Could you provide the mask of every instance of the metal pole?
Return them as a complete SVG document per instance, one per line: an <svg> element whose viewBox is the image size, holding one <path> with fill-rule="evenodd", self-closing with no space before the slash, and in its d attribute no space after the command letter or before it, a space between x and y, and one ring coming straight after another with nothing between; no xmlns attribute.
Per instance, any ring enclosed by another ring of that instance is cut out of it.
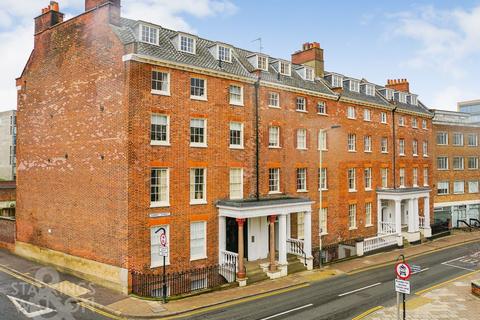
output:
<svg viewBox="0 0 480 320"><path fill-rule="evenodd" d="M406 306L405 297L405 293L402 293L403 299L403 320L406 320Z"/></svg>
<svg viewBox="0 0 480 320"><path fill-rule="evenodd" d="M163 303L167 303L167 294L166 277L166 258L164 254L163 259L163 276L162 283L163 299Z"/></svg>
<svg viewBox="0 0 480 320"><path fill-rule="evenodd" d="M397 320L400 320L400 295L397 291L396 297L397 295Z"/></svg>

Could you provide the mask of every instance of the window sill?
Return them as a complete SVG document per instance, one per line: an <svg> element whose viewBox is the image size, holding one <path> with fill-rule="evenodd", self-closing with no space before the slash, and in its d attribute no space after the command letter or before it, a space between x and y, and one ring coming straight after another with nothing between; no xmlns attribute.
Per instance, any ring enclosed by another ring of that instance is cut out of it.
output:
<svg viewBox="0 0 480 320"><path fill-rule="evenodd" d="M356 120L356 118L347 117L347 119L352 120Z"/></svg>
<svg viewBox="0 0 480 320"><path fill-rule="evenodd" d="M359 229L356 227L350 227L349 229L350 231Z"/></svg>
<svg viewBox="0 0 480 320"><path fill-rule="evenodd" d="M375 226L372 224L368 224L364 226L366 227L366 228Z"/></svg>
<svg viewBox="0 0 480 320"><path fill-rule="evenodd" d="M280 106L276 106L268 105L268 108L277 109L281 109Z"/></svg>
<svg viewBox="0 0 480 320"><path fill-rule="evenodd" d="M295 111L297 112L304 113L308 113L308 111L304 110L300 110L296 109Z"/></svg>
<svg viewBox="0 0 480 320"><path fill-rule="evenodd" d="M168 91L167 91L151 90L151 94L155 95L170 96L171 96L170 92Z"/></svg>
<svg viewBox="0 0 480 320"><path fill-rule="evenodd" d="M152 146L170 146L172 145L168 142L155 141L151 141L150 144Z"/></svg>
<svg viewBox="0 0 480 320"><path fill-rule="evenodd" d="M209 147L205 144L192 144L191 142L190 147L197 148L206 148Z"/></svg>
<svg viewBox="0 0 480 320"><path fill-rule="evenodd" d="M279 191L269 191L268 194L272 195L277 194L281 194L281 192Z"/></svg>
<svg viewBox="0 0 480 320"><path fill-rule="evenodd" d="M203 101L208 101L207 98L208 97L206 97L190 96L191 101L192 100Z"/></svg>
<svg viewBox="0 0 480 320"><path fill-rule="evenodd" d="M364 153L372 153L371 149L370 151L366 150L368 151L364 151Z"/></svg>
<svg viewBox="0 0 480 320"><path fill-rule="evenodd" d="M386 122L381 122L381 124L388 125L388 123Z"/></svg>
<svg viewBox="0 0 480 320"><path fill-rule="evenodd" d="M365 191L369 192L372 191L372 188L365 188Z"/></svg>
<svg viewBox="0 0 480 320"><path fill-rule="evenodd" d="M381 154L388 154L388 152L386 152L382 151Z"/></svg>
<svg viewBox="0 0 480 320"><path fill-rule="evenodd" d="M244 148L244 146L242 146L230 145L229 147L230 149L243 150Z"/></svg>
<svg viewBox="0 0 480 320"><path fill-rule="evenodd" d="M371 122L371 120L364 119L364 122Z"/></svg>
<svg viewBox="0 0 480 320"><path fill-rule="evenodd" d="M195 201L190 201L190 203L188 204L193 205L203 205L207 204L207 201L205 200L193 200Z"/></svg>
<svg viewBox="0 0 480 320"><path fill-rule="evenodd" d="M330 116L326 113L321 113L317 112L317 115L328 116Z"/></svg>
<svg viewBox="0 0 480 320"><path fill-rule="evenodd" d="M348 150L348 152L352 153L356 153L358 151L354 150Z"/></svg>
<svg viewBox="0 0 480 320"><path fill-rule="evenodd" d="M202 260L207 259L207 256L202 256L200 257L192 257L191 256L190 261Z"/></svg>
<svg viewBox="0 0 480 320"><path fill-rule="evenodd" d="M328 234L328 232L323 232L318 235L323 236L329 235Z"/></svg>
<svg viewBox="0 0 480 320"><path fill-rule="evenodd" d="M160 264L156 265L150 265L150 269L153 269L163 267L163 264ZM170 263L168 260L165 264L165 266L169 266L170 264ZM165 258L168 259L168 257Z"/></svg>
<svg viewBox="0 0 480 320"><path fill-rule="evenodd" d="M308 190L298 190L295 192L300 193L308 193Z"/></svg>
<svg viewBox="0 0 480 320"><path fill-rule="evenodd" d="M244 103L243 102L239 103L230 102L229 104L232 106L244 107Z"/></svg>
<svg viewBox="0 0 480 320"><path fill-rule="evenodd" d="M303 151L308 150L308 148L295 148L298 150L302 150Z"/></svg>
<svg viewBox="0 0 480 320"><path fill-rule="evenodd" d="M281 149L281 147L279 146L270 146L267 148L272 149Z"/></svg>
<svg viewBox="0 0 480 320"><path fill-rule="evenodd" d="M426 154L423 154L424 159L425 158L426 158L430 157Z"/></svg>
<svg viewBox="0 0 480 320"><path fill-rule="evenodd" d="M318 191L322 191L322 192L330 190L328 188L324 188L320 189L319 187Z"/></svg>
<svg viewBox="0 0 480 320"><path fill-rule="evenodd" d="M413 154L412 156L414 157L418 157L418 154Z"/></svg>
<svg viewBox="0 0 480 320"><path fill-rule="evenodd" d="M399 154L399 156L403 157L407 156L404 154Z"/></svg>
<svg viewBox="0 0 480 320"><path fill-rule="evenodd" d="M354 193L358 191L354 189L353 189L349 189L348 192L350 193Z"/></svg>
<svg viewBox="0 0 480 320"><path fill-rule="evenodd" d="M150 208L159 208L170 207L170 203L168 202L166 203L152 203L150 204Z"/></svg>

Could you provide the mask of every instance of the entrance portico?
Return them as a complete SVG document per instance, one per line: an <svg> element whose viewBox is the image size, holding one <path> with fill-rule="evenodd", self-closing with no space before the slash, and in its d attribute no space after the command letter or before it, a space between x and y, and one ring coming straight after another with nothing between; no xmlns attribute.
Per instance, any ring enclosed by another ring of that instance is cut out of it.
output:
<svg viewBox="0 0 480 320"><path fill-rule="evenodd" d="M378 234L396 234L405 236L409 242L416 242L420 240L420 232L423 232L424 236L428 238L431 237L430 218L430 189L426 188L402 188L398 189L378 189L377 192L378 209L377 213L378 229ZM419 201L423 201L423 215L420 215L419 205Z"/></svg>
<svg viewBox="0 0 480 320"><path fill-rule="evenodd" d="M267 274L272 278L287 275L287 253L302 255L307 258L307 268L313 268L313 262L311 242L311 206L313 202L308 199L298 198L280 198L278 199L241 200L231 200L219 201L217 205L219 212L219 257L220 263L233 255L238 254L238 271L237 275L239 279L245 278L244 259L251 261L269 258L269 262ZM289 239L290 233L290 214L303 212L303 221L304 225L303 240L297 239ZM227 218L229 222L234 218L238 225L237 252L227 251L227 237L235 230L227 229ZM247 228L245 233L246 242L243 238L245 224ZM278 250L278 261L276 261L276 250Z"/></svg>

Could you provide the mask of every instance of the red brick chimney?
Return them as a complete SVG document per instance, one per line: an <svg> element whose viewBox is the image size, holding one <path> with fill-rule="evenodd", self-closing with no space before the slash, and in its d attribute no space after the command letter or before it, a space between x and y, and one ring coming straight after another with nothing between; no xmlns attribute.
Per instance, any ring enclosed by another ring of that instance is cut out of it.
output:
<svg viewBox="0 0 480 320"><path fill-rule="evenodd" d="M391 80L387 80L387 84L386 87L394 90L399 91L410 93L409 88L409 83L407 79L395 79Z"/></svg>
<svg viewBox="0 0 480 320"><path fill-rule="evenodd" d="M301 50L296 52L292 54L292 63L297 64L303 64L314 68L316 77L324 77L324 58L323 49L320 48L320 44L317 42L313 42L311 43L304 43Z"/></svg>
<svg viewBox="0 0 480 320"><path fill-rule="evenodd" d="M48 7L43 8L41 15L35 18L35 34L41 33L49 28L54 26L64 21L64 14L59 11L59 7L58 2L54 1L50 1Z"/></svg>
<svg viewBox="0 0 480 320"><path fill-rule="evenodd" d="M85 0L85 11L88 11L102 5L109 3L116 7L120 8L121 4L121 0Z"/></svg>

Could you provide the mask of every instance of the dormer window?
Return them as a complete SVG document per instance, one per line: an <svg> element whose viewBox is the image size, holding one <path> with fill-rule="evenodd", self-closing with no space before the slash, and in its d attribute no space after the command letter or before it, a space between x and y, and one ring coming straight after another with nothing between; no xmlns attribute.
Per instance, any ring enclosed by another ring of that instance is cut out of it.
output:
<svg viewBox="0 0 480 320"><path fill-rule="evenodd" d="M305 68L305 80L312 81L314 80L314 74L313 69L309 68Z"/></svg>
<svg viewBox="0 0 480 320"><path fill-rule="evenodd" d="M407 102L412 105L417 105L418 103L417 96L415 95L409 95L407 99Z"/></svg>
<svg viewBox="0 0 480 320"><path fill-rule="evenodd" d="M393 99L394 94L394 90L390 89L385 89L385 98L389 101Z"/></svg>
<svg viewBox="0 0 480 320"><path fill-rule="evenodd" d="M353 80L349 80L349 90L355 92L360 92L360 82L358 81Z"/></svg>
<svg viewBox="0 0 480 320"><path fill-rule="evenodd" d="M343 77L339 75L332 75L331 82L333 88L339 88L343 87Z"/></svg>
<svg viewBox="0 0 480 320"><path fill-rule="evenodd" d="M288 76L292 75L291 74L291 64L285 61L280 61L279 68L279 70L280 74Z"/></svg>
<svg viewBox="0 0 480 320"><path fill-rule="evenodd" d="M257 56L257 68L261 70L268 71L268 58L264 56Z"/></svg>
<svg viewBox="0 0 480 320"><path fill-rule="evenodd" d="M141 25L140 28L140 37L141 41L147 43L151 44L158 45L158 30L157 28L145 25Z"/></svg>
<svg viewBox="0 0 480 320"><path fill-rule="evenodd" d="M225 46L218 45L218 58L220 61L229 62L229 64L232 60L231 49Z"/></svg>
<svg viewBox="0 0 480 320"><path fill-rule="evenodd" d="M395 94L394 94L397 101L399 101L401 103L407 103L407 94L404 92L395 92Z"/></svg>
<svg viewBox="0 0 480 320"><path fill-rule="evenodd" d="M183 52L194 54L195 54L196 48L195 38L185 35L180 35L179 38L179 50Z"/></svg>
<svg viewBox="0 0 480 320"><path fill-rule="evenodd" d="M374 85L370 84L366 84L365 87L365 91L366 95L373 96L375 96L375 89Z"/></svg>

